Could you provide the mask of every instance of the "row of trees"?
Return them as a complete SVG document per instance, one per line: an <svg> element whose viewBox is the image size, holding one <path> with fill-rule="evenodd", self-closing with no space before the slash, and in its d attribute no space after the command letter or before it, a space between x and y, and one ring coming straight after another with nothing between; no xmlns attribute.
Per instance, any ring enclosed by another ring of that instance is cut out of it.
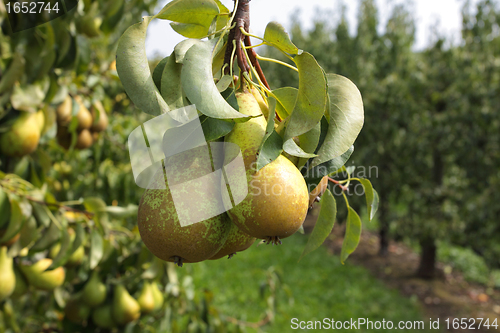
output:
<svg viewBox="0 0 500 333"><path fill-rule="evenodd" d="M421 262L418 274L423 277L434 276L437 240L448 240L460 245L470 247L485 258L492 267L500 267L500 228L496 220L500 213L499 187L500 177L500 121L498 117L500 66L500 42L499 33L500 11L497 1L481 0L474 7L467 1L462 8L462 37L459 43L451 43L447 37L436 32L425 51L414 51L415 20L408 5L395 5L384 29L380 33L377 7L374 0L360 0L357 31L350 34L347 18L343 13L336 26L318 17L312 30L304 31L298 23L294 23L291 33L293 42L300 47L305 44L325 69L351 78L361 91L365 108L365 125L357 141L355 151L351 158L357 165L376 166L379 170L377 179L371 179L381 198L379 218L380 224L380 253L386 254L389 236L398 239L405 237L420 241L421 249ZM295 75L284 68L268 65L267 72L274 70L271 81L277 85Z"/></svg>

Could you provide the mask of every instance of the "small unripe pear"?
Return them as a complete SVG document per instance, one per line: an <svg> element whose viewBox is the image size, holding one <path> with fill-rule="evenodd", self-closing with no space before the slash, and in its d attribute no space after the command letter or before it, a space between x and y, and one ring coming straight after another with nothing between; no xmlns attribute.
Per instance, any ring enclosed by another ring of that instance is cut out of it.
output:
<svg viewBox="0 0 500 333"><path fill-rule="evenodd" d="M0 151L7 156L21 157L35 151L38 146L40 136L40 132L37 113L21 112L20 116L16 120L8 131L0 134Z"/></svg>
<svg viewBox="0 0 500 333"><path fill-rule="evenodd" d="M108 117L104 108L104 107L100 101L95 101L91 108L91 112L93 120L93 123L91 129L94 132L99 132L104 131L107 127L109 123Z"/></svg>
<svg viewBox="0 0 500 333"><path fill-rule="evenodd" d="M153 311L157 311L158 310L163 306L164 300L164 296L162 292L159 288L157 283L153 281L152 286L152 291L155 304Z"/></svg>
<svg viewBox="0 0 500 333"><path fill-rule="evenodd" d="M83 289L83 294L82 298L85 303L91 307L95 307L103 303L106 298L106 294L107 290L105 285L100 281L98 272L94 271L91 277L86 284Z"/></svg>
<svg viewBox="0 0 500 333"><path fill-rule="evenodd" d="M6 299L14 292L16 279L13 266L13 258L9 257L7 253L7 247L3 246L0 249L0 302Z"/></svg>
<svg viewBox="0 0 500 333"><path fill-rule="evenodd" d="M155 301L152 286L147 280L144 284L140 294L137 300L140 306L141 312L144 313L149 313L153 311L155 307Z"/></svg>
<svg viewBox="0 0 500 333"><path fill-rule="evenodd" d="M79 110L76 116L78 120L78 130L80 131L84 129L89 129L92 125L92 116L88 109L85 106L80 96L75 96L75 100L78 104L79 106Z"/></svg>
<svg viewBox="0 0 500 333"><path fill-rule="evenodd" d="M72 118L72 98L68 95L62 103L57 107L56 112L57 122L59 125L66 126L68 125Z"/></svg>
<svg viewBox="0 0 500 333"><path fill-rule="evenodd" d="M112 307L110 304L106 304L100 306L94 310L93 309L92 316L92 320L95 325L101 328L107 329L111 329L116 327L117 325L113 318L112 311Z"/></svg>
<svg viewBox="0 0 500 333"><path fill-rule="evenodd" d="M47 271L46 270L52 263L52 259L46 258L40 260L32 265L20 265L19 268L28 281L30 285L31 285L38 289L43 290L51 291L64 283L65 275L65 271L63 267L59 267L53 270Z"/></svg>
<svg viewBox="0 0 500 333"><path fill-rule="evenodd" d="M124 325L132 321L137 320L140 316L140 307L138 303L128 292L123 285L120 284L115 287L114 291L112 307L112 312L113 318L118 325Z"/></svg>

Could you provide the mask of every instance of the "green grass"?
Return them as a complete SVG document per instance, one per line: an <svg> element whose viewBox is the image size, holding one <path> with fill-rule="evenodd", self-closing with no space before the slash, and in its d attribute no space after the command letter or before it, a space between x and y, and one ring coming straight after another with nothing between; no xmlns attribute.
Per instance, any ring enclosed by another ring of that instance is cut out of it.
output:
<svg viewBox="0 0 500 333"><path fill-rule="evenodd" d="M366 318L372 321L386 319L394 322L424 320L421 310L416 299L406 299L395 290L391 290L375 278L364 268L351 265L348 259L345 266L340 264L338 256L329 255L324 246L297 262L307 240L303 235L296 235L284 240L281 246L262 245L258 247L254 246L229 260L208 261L193 265L186 265L184 269L177 270L181 278L185 273L192 274L198 297L204 289L214 294L212 306L223 316L230 316L247 322L257 322L263 318L270 302L275 301L275 317L272 323L261 328L265 332L301 332L291 328L291 318L297 318L304 321L324 320L322 318L332 318L336 320L350 320L350 318ZM387 332L384 330L357 329L352 331L363 332ZM269 280L276 283L276 293L271 293ZM255 332L255 329L247 329L248 332ZM428 317L424 322L428 328Z"/></svg>

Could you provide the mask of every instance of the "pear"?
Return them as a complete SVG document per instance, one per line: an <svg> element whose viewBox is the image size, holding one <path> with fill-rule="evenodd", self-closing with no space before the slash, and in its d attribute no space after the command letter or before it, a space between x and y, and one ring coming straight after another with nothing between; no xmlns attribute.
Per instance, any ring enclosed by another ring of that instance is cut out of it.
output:
<svg viewBox="0 0 500 333"><path fill-rule="evenodd" d="M38 146L40 135L39 119L36 113L25 112L21 112L21 114L15 121L7 132L0 134L0 150L5 156L20 157L29 154L35 151Z"/></svg>
<svg viewBox="0 0 500 333"><path fill-rule="evenodd" d="M20 265L19 268L30 284L36 288L42 290L51 291L57 287L63 285L65 278L65 271L63 267L59 267L53 270L47 271L46 270L52 263L52 259L44 258L32 265Z"/></svg>
<svg viewBox="0 0 500 333"><path fill-rule="evenodd" d="M84 129L90 129L91 126L93 121L92 116L88 109L85 106L80 96L75 96L75 100L79 106L79 110L76 116L78 120L78 130L80 131Z"/></svg>
<svg viewBox="0 0 500 333"><path fill-rule="evenodd" d="M148 313L152 312L155 308L155 301L153 292L153 288L151 284L151 283L146 281L144 284L140 294L137 300L139 304L142 313Z"/></svg>
<svg viewBox="0 0 500 333"><path fill-rule="evenodd" d="M83 289L83 294L82 299L87 305L91 307L95 307L101 304L105 301L106 297L107 290L105 285L100 281L98 272L94 271L91 277L85 285Z"/></svg>
<svg viewBox="0 0 500 333"><path fill-rule="evenodd" d="M115 328L117 325L114 320L112 314L112 306L109 304L104 304L106 305L102 305L97 308L93 310L92 315L91 315L93 323L100 328L109 329Z"/></svg>
<svg viewBox="0 0 500 333"><path fill-rule="evenodd" d="M62 126L67 126L70 122L72 118L72 98L68 95L61 104L57 107L56 111L56 115L57 123Z"/></svg>
<svg viewBox="0 0 500 333"><path fill-rule="evenodd" d="M38 110L40 111L36 112L36 121L38 125L39 131L41 133L42 133L45 126L45 118L44 111L42 110Z"/></svg>
<svg viewBox="0 0 500 333"><path fill-rule="evenodd" d="M109 123L109 120L105 110L104 107L100 101L95 101L91 108L91 114L93 119L93 123L91 128L92 132L100 132L104 131L107 127Z"/></svg>
<svg viewBox="0 0 500 333"><path fill-rule="evenodd" d="M159 288L157 283L155 282L154 282L150 285L152 286L151 289L153 294L154 302L154 307L153 311L156 311L163 307L164 300L164 296L162 292Z"/></svg>
<svg viewBox="0 0 500 333"><path fill-rule="evenodd" d="M28 284L26 280L17 267L14 267L15 279L15 288L11 296L13 297L17 297L21 296L27 292L28 288Z"/></svg>
<svg viewBox="0 0 500 333"><path fill-rule="evenodd" d="M227 237L230 227L230 222L226 213L220 214L213 196L220 195L220 183L210 185L203 183L190 184L186 181L193 179L196 180L213 172L209 158L205 160L201 152L204 147L189 150L187 154L178 154L176 158L167 164L172 166L171 174L172 178L167 180L162 169L158 170L142 197L138 209L138 226L141 237L146 246L154 255L163 260L177 263L180 267L184 263L191 263L203 261L211 257L221 249ZM169 186L173 181L177 183L175 193L187 193L184 204L188 205L180 213L190 221L195 220L195 223L182 226L176 207L180 202L174 203ZM206 202L189 202L190 198L188 193L208 193ZM201 216L214 216L200 222Z"/></svg>
<svg viewBox="0 0 500 333"><path fill-rule="evenodd" d="M269 113L269 106L267 102L266 102L261 94L257 88L253 87L252 86L251 91L252 95L254 96L259 105L261 111L265 118L268 119Z"/></svg>
<svg viewBox="0 0 500 333"><path fill-rule="evenodd" d="M0 302L8 298L13 292L15 288L16 279L13 266L13 259L7 255L7 247L3 246L0 249Z"/></svg>
<svg viewBox="0 0 500 333"><path fill-rule="evenodd" d="M83 129L78 135L77 141L75 147L77 149L86 149L92 146L93 142L93 137L91 133L88 129Z"/></svg>
<svg viewBox="0 0 500 333"><path fill-rule="evenodd" d="M228 256L229 259L237 252L243 251L247 249L255 242L256 238L245 233L235 225L231 222L231 229L229 233L228 237L223 247L219 250L220 251L209 259L213 260Z"/></svg>
<svg viewBox="0 0 500 333"><path fill-rule="evenodd" d="M244 123L237 123L232 130L225 138L226 142L237 144L241 149L247 176L247 184L235 184L233 188L237 191L248 186L248 193L244 200L234 207L228 210L228 214L233 222L244 232L254 237L264 239L269 243L281 243L280 239L288 237L295 233L300 227L305 219L308 209L308 190L304 179L295 165L282 155L257 172L255 168L256 160L256 155L266 131L267 123L262 115L261 109L253 94L247 91L237 91L236 96L240 113L256 117Z"/></svg>
<svg viewBox="0 0 500 333"><path fill-rule="evenodd" d="M138 303L128 292L123 285L120 284L115 287L114 291L112 307L112 315L115 322L119 325L124 325L132 321L137 320L140 316L140 307Z"/></svg>
<svg viewBox="0 0 500 333"><path fill-rule="evenodd" d="M91 310L89 306L82 301L82 294L80 293L69 299L65 307L64 312L67 319L74 323L80 324L88 319Z"/></svg>

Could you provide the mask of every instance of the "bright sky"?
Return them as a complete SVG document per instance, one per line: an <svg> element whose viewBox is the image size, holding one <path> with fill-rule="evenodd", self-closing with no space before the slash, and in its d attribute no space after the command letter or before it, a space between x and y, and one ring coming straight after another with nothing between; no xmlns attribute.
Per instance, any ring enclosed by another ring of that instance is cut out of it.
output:
<svg viewBox="0 0 500 333"><path fill-rule="evenodd" d="M327 17L331 17L334 23L338 20L341 0L252 0L250 4L251 11L250 16L252 33L262 36L268 21L278 21L288 29L290 25L290 16L297 11L303 27L307 29L312 26L313 18L318 11ZM417 20L417 39L416 48L420 49L426 46L427 42L432 34L430 27L439 22L439 31L448 36L458 37L460 33L461 21L461 8L464 0L414 0L413 5L415 16ZM167 21L157 19L152 22L148 31L146 46L148 57L156 55L166 56L171 53L175 45L184 38L173 31ZM386 21L390 14L391 4L405 3L401 0L376 0L379 13L379 20L381 27L385 26ZM351 33L355 30L359 1L343 1L347 4L347 15L351 26ZM231 11L233 7L233 0L221 0ZM169 0L163 0L164 5Z"/></svg>

